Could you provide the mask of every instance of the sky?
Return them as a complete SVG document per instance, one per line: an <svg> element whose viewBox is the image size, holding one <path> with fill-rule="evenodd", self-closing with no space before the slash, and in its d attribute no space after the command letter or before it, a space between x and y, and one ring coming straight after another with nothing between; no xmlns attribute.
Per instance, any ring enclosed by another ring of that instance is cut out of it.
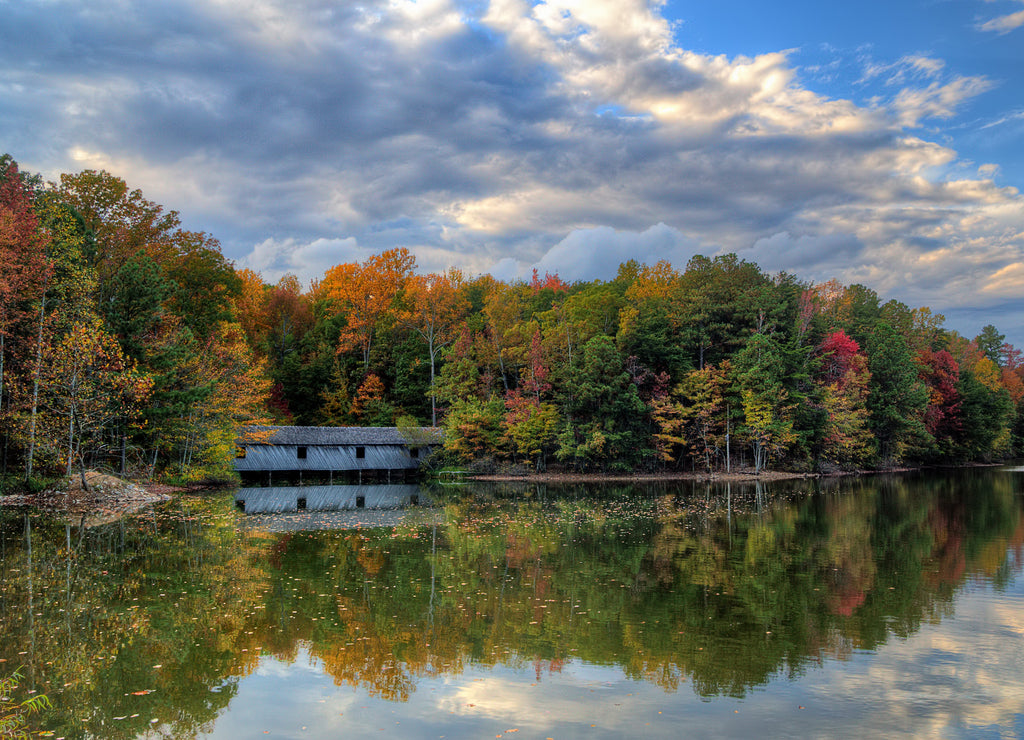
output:
<svg viewBox="0 0 1024 740"><path fill-rule="evenodd" d="M421 273L455 267L508 280L552 272L567 280L613 279L620 262L667 260L681 270L693 255L736 254L769 272L788 271L807 281L861 283L889 298L944 313L948 326L970 337L992 322L1019 347L1024 341L1024 0L755 1L531 0L0 0L0 150L48 179L87 169L105 169L182 217L184 227L213 235L236 266L258 270L269 283L290 272L307 283L331 267L401 245L414 253Z"/></svg>

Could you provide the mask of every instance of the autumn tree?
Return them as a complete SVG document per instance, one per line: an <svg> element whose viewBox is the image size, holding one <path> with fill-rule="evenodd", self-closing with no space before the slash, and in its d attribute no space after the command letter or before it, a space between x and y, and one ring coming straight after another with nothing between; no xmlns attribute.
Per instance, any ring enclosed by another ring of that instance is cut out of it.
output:
<svg viewBox="0 0 1024 740"><path fill-rule="evenodd" d="M45 292L49 283L51 268L45 249L45 237L40 231L38 218L32 207L32 192L10 155L3 155L0 159L0 435L7 439L12 431L13 414L10 386L10 359L26 368L39 365L31 360L31 347L35 344L36 354L40 349L41 336L30 329L32 317L44 309ZM14 356L12 340L19 337L20 351Z"/></svg>
<svg viewBox="0 0 1024 740"><path fill-rule="evenodd" d="M309 298L304 295L297 276L286 274L271 288L264 293L259 322L262 329L262 344L268 356L273 356L278 365L283 364L287 356L299 351L299 340L311 326L313 318Z"/></svg>
<svg viewBox="0 0 1024 740"><path fill-rule="evenodd" d="M108 282L128 259L140 251L147 251L162 242L166 242L180 225L179 213L172 211L165 211L163 207L145 199L140 189L130 190L125 181L105 171L87 170L77 174L61 174L58 190L61 200L73 208L84 220L85 225L95 236L95 264L99 279L101 302L106 297Z"/></svg>
<svg viewBox="0 0 1024 740"><path fill-rule="evenodd" d="M77 325L59 342L46 348L44 355L44 374L42 380L44 404L50 414L48 427L50 443L57 448L61 429L65 437L66 474L70 475L74 461L78 461L83 488L87 488L85 477L85 442L88 437L97 437L106 425L123 416L133 416L150 391L152 380L138 373L125 358L116 340L103 331L98 321Z"/></svg>
<svg viewBox="0 0 1024 740"><path fill-rule="evenodd" d="M394 409L386 400L384 384L376 374L370 372L358 389L352 403L351 412L363 426L389 426L394 423L395 415Z"/></svg>
<svg viewBox="0 0 1024 740"><path fill-rule="evenodd" d="M400 322L415 331L427 345L430 367L431 426L437 426L436 366L438 354L458 336L460 323L468 311L469 305L462 291L463 279L461 271L453 268L443 274L415 275L408 278L405 289L405 297L408 309L400 314Z"/></svg>
<svg viewBox="0 0 1024 740"><path fill-rule="evenodd" d="M239 282L239 289L234 298L234 315L248 338L251 346L257 347L261 341L264 332L263 319L263 309L266 299L268 288L260 274L248 268L236 271Z"/></svg>
<svg viewBox="0 0 1024 740"><path fill-rule="evenodd" d="M545 469L547 456L555 447L560 418L556 406L550 402L540 402L535 397L512 390L505 396L505 413L502 419L502 427L512 449L517 453L533 461L534 469L539 472Z"/></svg>
<svg viewBox="0 0 1024 740"><path fill-rule="evenodd" d="M193 360L192 375L206 384L205 392L180 412L181 432L174 449L179 475L188 480L223 480L229 477L237 433L240 428L267 424L266 403L270 389L263 362L254 355L239 324L232 322L221 322L210 336L205 339L201 350Z"/></svg>
<svg viewBox="0 0 1024 740"><path fill-rule="evenodd" d="M242 288L242 283L230 262L221 254L219 242L205 233L177 230L147 247L147 251L161 266L174 287L169 299L169 307L198 338L205 338L219 331L220 323L234 321L233 305Z"/></svg>
<svg viewBox="0 0 1024 740"><path fill-rule="evenodd" d="M821 402L827 414L823 437L823 457L840 465L863 465L868 463L874 454L874 442L870 427L870 415L866 405L870 378L866 358L855 341L840 330L827 335L818 348L822 373L821 382L822 387Z"/></svg>
<svg viewBox="0 0 1024 740"><path fill-rule="evenodd" d="M680 404L680 415L683 421L684 436L688 445L701 460L706 471L711 472L713 463L725 452L730 432L729 403L731 364L727 359L717 366L706 366L701 370L692 371L684 378L674 393Z"/></svg>
<svg viewBox="0 0 1024 740"><path fill-rule="evenodd" d="M545 361L540 332L537 328L533 337L528 363L521 369L521 377L518 387L507 392L505 396L506 412L501 423L511 448L517 453L533 460L535 469L540 471L545 468L547 454L553 450L556 440L559 417L557 407L546 399L553 386L547 381L550 373Z"/></svg>
<svg viewBox="0 0 1024 740"><path fill-rule="evenodd" d="M345 315L346 323L339 337L339 351L359 350L362 356L364 371L369 371L371 350L379 324L388 318L396 298L405 285L415 266L415 257L404 248L395 248L370 257L361 264L348 263L329 268L326 272L318 291L334 302L337 311Z"/></svg>
<svg viewBox="0 0 1024 740"><path fill-rule="evenodd" d="M484 329L488 340L493 348L504 390L510 390L510 377L514 379L519 365L523 362L537 323L529 319L522 289L515 286L498 285L487 293L482 311L485 321Z"/></svg>
<svg viewBox="0 0 1024 740"><path fill-rule="evenodd" d="M462 462L471 462L477 460L492 459L501 448L502 427L501 423L506 409L500 398L493 396L485 401L475 396L461 399L453 403L442 423L444 431L444 449Z"/></svg>
<svg viewBox="0 0 1024 740"><path fill-rule="evenodd" d="M959 365L947 350L934 351L927 349L918 354L918 361L921 368L920 375L928 390L929 397L924 416L925 428L932 437L938 454L943 455L951 455L961 430L961 407L962 401L958 387L960 379Z"/></svg>

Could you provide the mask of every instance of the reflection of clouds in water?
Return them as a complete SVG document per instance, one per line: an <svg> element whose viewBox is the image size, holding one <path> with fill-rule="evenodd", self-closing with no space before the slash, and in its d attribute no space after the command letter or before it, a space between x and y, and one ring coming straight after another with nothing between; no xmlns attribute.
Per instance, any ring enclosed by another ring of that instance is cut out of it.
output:
<svg viewBox="0 0 1024 740"><path fill-rule="evenodd" d="M968 586L957 600L953 616L923 625L908 638L891 637L874 652L856 652L846 660L831 660L790 680L777 680L749 692L741 701L720 697L704 702L686 685L671 693L645 682L629 682L618 669L578 662L532 686L524 676L467 678L437 704L443 713L466 717L479 714L506 720L521 728L578 725L592 732L618 732L631 736L651 716L662 722L683 721L695 737L737 737L747 733L761 737L948 737L994 729L997 734L1012 735L1022 726L1021 678L1024 672L1024 588L1018 578L1005 592L995 593L985 586Z"/></svg>
<svg viewBox="0 0 1024 740"><path fill-rule="evenodd" d="M987 727L998 727L1010 733L1024 720L1020 679L1024 673L1024 600L1015 595L983 593L979 592L957 600L955 615L936 624L923 624L919 632L906 639L891 638L875 655L827 665L824 680L814 682L820 703L834 705L847 697L863 707L864 716L871 715L870 725L923 737L949 736L952 730L975 732Z"/></svg>
<svg viewBox="0 0 1024 740"><path fill-rule="evenodd" d="M645 682L635 682L626 678L618 668L574 664L559 674L544 675L540 682L531 681L523 674L507 677L470 678L460 684L451 695L443 698L438 705L442 712L465 716L483 714L490 718L508 722L510 728L550 729L557 724L561 729L571 724L589 728L594 724L599 730L621 732L623 737L634 735L638 717L670 719L662 711L667 703L677 705L692 702L694 697L690 692L680 696L668 694ZM524 673L533 669L523 668Z"/></svg>
<svg viewBox="0 0 1024 740"><path fill-rule="evenodd" d="M204 737L228 740L259 736L283 738L297 737L330 740L352 733L354 719L358 720L357 705L361 698L356 691L340 692L326 673L322 662L311 658L306 648L300 648L294 660L286 662L265 654L253 674L240 680L237 693L226 712L218 718L214 726ZM362 717L369 724L359 729L368 731L375 720L371 717Z"/></svg>
<svg viewBox="0 0 1024 740"><path fill-rule="evenodd" d="M676 691L665 691L651 683L627 679L620 668L573 660L554 673L545 671L537 682L532 664L468 670L434 680L421 676L408 702L391 702L368 696L363 688L337 687L304 647L291 663L264 656L256 673L239 681L239 691L208 737L218 738L260 736L266 729L272 737L337 738L394 732L406 737L486 737L515 727L523 737L541 733L560 736L585 732L589 736L669 736L684 728L693 737L948 737L994 729L1006 736L1021 725L1021 679L1024 669L1024 601L1020 583L1013 582L1007 592L995 593L983 586L968 586L956 600L954 616L923 626L906 639L893 636L875 652L856 652L847 660L830 660L789 680L777 680L751 690L744 698L703 700L684 684Z"/></svg>

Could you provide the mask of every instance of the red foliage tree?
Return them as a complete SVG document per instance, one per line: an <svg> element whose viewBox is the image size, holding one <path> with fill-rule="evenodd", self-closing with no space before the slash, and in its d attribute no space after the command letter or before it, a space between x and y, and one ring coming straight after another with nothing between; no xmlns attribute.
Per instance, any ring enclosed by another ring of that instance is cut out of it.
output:
<svg viewBox="0 0 1024 740"><path fill-rule="evenodd" d="M936 352L926 348L919 355L919 361L922 367L921 378L926 384L929 390L929 400L924 420L926 428L936 439L952 436L959 428L959 412L961 400L956 387L959 379L959 367L956 361L948 351L942 350Z"/></svg>
<svg viewBox="0 0 1024 740"><path fill-rule="evenodd" d="M532 291L536 294L541 290L547 288L551 289L556 292L567 292L568 286L559 277L557 273L553 274L546 272L543 280L540 279L538 270L535 267L532 272L532 278L530 284Z"/></svg>
<svg viewBox="0 0 1024 740"><path fill-rule="evenodd" d="M844 331L840 330L827 335L819 346L818 350L822 359L826 385L836 384L839 390L843 390L846 376L851 367L854 356L860 352L860 347L856 341L846 335Z"/></svg>

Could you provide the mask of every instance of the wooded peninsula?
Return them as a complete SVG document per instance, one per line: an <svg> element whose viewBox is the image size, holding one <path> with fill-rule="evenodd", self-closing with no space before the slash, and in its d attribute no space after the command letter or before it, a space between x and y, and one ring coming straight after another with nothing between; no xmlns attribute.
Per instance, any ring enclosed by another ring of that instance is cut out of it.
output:
<svg viewBox="0 0 1024 740"><path fill-rule="evenodd" d="M419 275L413 254L401 247L329 269L306 290L292 274L270 285L252 270L234 268L211 235L182 229L179 214L154 203L109 172L87 170L48 184L3 154L0 166L0 487L7 491L90 467L130 477L181 482L231 481L238 429L253 424L345 426L441 426L445 442L434 462L483 472L554 468L574 472L783 470L827 472L926 464L989 461L1020 454L1024 441L1024 359L991 324L971 340L945 327L943 315L880 297L863 285L811 284L788 272L771 275L734 255L692 258L687 265L623 263L611 281L566 282L550 274L510 283L458 271Z"/></svg>

